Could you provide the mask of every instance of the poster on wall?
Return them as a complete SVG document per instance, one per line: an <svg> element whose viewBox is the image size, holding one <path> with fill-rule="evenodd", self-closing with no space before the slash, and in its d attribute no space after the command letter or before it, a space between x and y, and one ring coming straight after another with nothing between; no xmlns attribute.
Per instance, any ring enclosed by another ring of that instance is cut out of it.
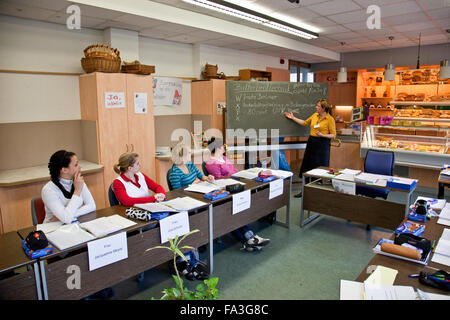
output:
<svg viewBox="0 0 450 320"><path fill-rule="evenodd" d="M167 106L177 106L181 105L182 99L182 79L171 78L161 77L153 77L153 86L154 106L162 105Z"/></svg>
<svg viewBox="0 0 450 320"><path fill-rule="evenodd" d="M125 93L123 92L105 92L105 108L124 108L126 107L125 100Z"/></svg>

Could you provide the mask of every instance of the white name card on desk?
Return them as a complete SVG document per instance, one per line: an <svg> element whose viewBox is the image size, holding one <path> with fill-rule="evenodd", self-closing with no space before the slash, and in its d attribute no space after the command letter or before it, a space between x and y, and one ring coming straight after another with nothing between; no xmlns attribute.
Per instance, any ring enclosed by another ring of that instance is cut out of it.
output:
<svg viewBox="0 0 450 320"><path fill-rule="evenodd" d="M233 215L250 208L251 204L251 190L247 190L233 195L232 206L233 211L232 212Z"/></svg>
<svg viewBox="0 0 450 320"><path fill-rule="evenodd" d="M126 232L122 232L111 236L88 242L88 247L89 269L91 271L124 259L128 258L128 253Z"/></svg>
<svg viewBox="0 0 450 320"><path fill-rule="evenodd" d="M159 221L161 238L161 243L167 242L169 238L173 239L177 236L181 237L190 231L189 222L188 211L183 211L165 218Z"/></svg>
<svg viewBox="0 0 450 320"><path fill-rule="evenodd" d="M284 183L283 179L276 179L278 180L271 181L269 187L269 200L274 198L278 196L283 194L283 185L284 187L283 181Z"/></svg>

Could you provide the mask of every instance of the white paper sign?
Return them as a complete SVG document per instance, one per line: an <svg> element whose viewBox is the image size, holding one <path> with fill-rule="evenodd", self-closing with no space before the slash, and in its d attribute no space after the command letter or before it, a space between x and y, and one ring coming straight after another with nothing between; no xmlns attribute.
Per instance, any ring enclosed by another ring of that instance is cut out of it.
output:
<svg viewBox="0 0 450 320"><path fill-rule="evenodd" d="M147 93L139 93L135 92L134 95L134 112L137 114L146 114L148 110L147 97Z"/></svg>
<svg viewBox="0 0 450 320"><path fill-rule="evenodd" d="M91 271L124 259L128 258L128 253L126 232L122 232L111 236L88 242L88 247L89 269Z"/></svg>
<svg viewBox="0 0 450 320"><path fill-rule="evenodd" d="M123 92L105 92L105 108L124 108L126 107L125 98L125 93Z"/></svg>
<svg viewBox="0 0 450 320"><path fill-rule="evenodd" d="M180 237L191 231L190 230L189 223L188 211L183 211L165 218L159 221L161 238L161 243L167 242L169 238L174 239L177 235Z"/></svg>
<svg viewBox="0 0 450 320"><path fill-rule="evenodd" d="M233 195L232 207L233 207L232 213L233 215L250 208L251 204L251 190L247 190Z"/></svg>
<svg viewBox="0 0 450 320"><path fill-rule="evenodd" d="M283 194L283 179L278 179L271 182L270 181L269 190L269 200L274 198L278 196Z"/></svg>
<svg viewBox="0 0 450 320"><path fill-rule="evenodd" d="M356 193L356 186L354 182L345 181L341 180L333 179L332 182L332 184L334 188L337 192L353 195L357 194Z"/></svg>
<svg viewBox="0 0 450 320"><path fill-rule="evenodd" d="M153 105L156 106L162 105L169 106L176 106L181 105L182 99L182 79L162 77L153 77Z"/></svg>

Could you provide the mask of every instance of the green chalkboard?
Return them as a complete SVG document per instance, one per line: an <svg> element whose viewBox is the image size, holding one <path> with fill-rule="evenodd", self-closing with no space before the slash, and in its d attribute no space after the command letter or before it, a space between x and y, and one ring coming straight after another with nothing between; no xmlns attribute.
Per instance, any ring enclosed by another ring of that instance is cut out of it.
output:
<svg viewBox="0 0 450 320"><path fill-rule="evenodd" d="M242 129L245 131L249 129L268 129L268 135L270 135L270 129L279 129L279 137L309 136L310 128L301 126L284 116L284 112L293 112L296 117L304 120L308 118L315 112L315 108L317 101L324 98L328 99L328 83L304 83L249 81L226 81L226 109L227 129Z"/></svg>

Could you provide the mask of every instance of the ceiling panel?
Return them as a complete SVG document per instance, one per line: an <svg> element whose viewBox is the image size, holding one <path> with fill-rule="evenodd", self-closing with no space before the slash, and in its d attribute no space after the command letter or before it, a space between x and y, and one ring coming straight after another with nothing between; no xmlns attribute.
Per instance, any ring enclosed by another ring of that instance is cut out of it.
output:
<svg viewBox="0 0 450 320"><path fill-rule="evenodd" d="M416 13L412 13L405 15L398 15L387 17L382 17L382 19L383 23L387 23L390 25L395 25L393 26L407 24L414 22L414 23L419 22L429 22L430 20L428 16L423 12L414 12Z"/></svg>
<svg viewBox="0 0 450 320"><path fill-rule="evenodd" d="M46 20L56 12L56 11L39 8L35 8L31 7L21 4L11 3L13 2L0 1L0 11L2 14L9 15L21 18L29 19L42 20Z"/></svg>
<svg viewBox="0 0 450 320"><path fill-rule="evenodd" d="M449 7L450 5L448 1L449 0L417 0L418 4L419 2L421 6L428 10L436 9L439 8Z"/></svg>
<svg viewBox="0 0 450 320"><path fill-rule="evenodd" d="M355 10L357 11L353 11L334 15L329 15L328 18L338 23L343 24L355 22L366 21L368 16L368 15L365 10Z"/></svg>
<svg viewBox="0 0 450 320"><path fill-rule="evenodd" d="M361 7L350 0L332 0L334 1L329 1L321 3L308 6L306 7L309 9L321 15L326 15L326 16L340 13L345 12L361 9Z"/></svg>

